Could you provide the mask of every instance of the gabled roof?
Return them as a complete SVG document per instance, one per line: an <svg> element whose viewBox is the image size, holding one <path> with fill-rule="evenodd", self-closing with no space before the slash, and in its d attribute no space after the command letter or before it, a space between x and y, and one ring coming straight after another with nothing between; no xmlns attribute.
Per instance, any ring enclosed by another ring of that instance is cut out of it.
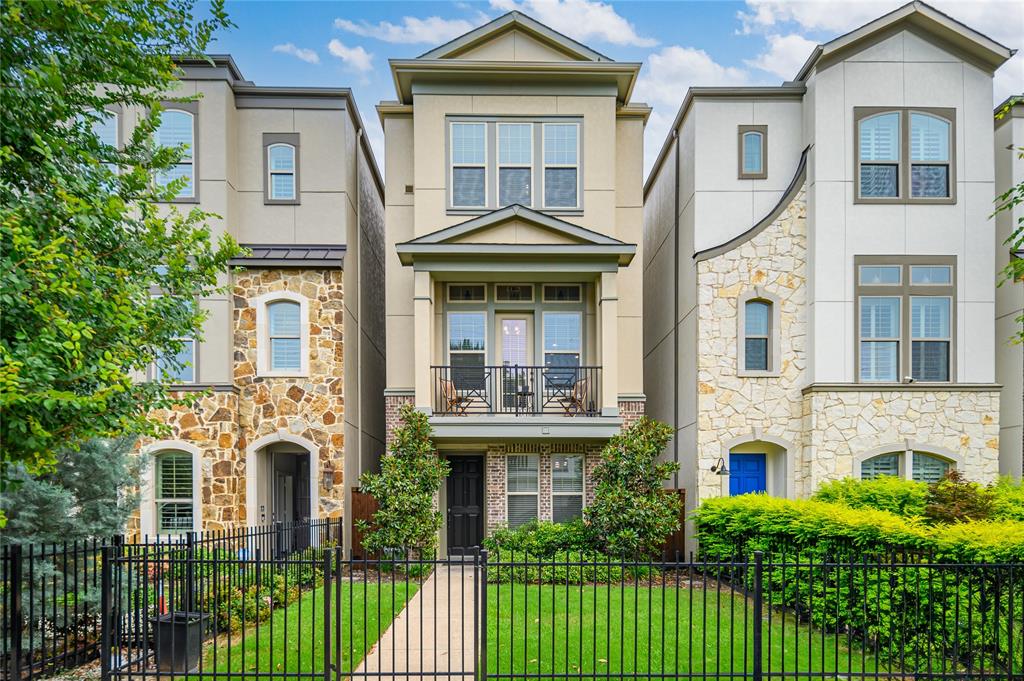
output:
<svg viewBox="0 0 1024 681"><path fill-rule="evenodd" d="M416 257L503 258L515 257L524 258L536 257L611 260L620 265L628 265L636 251L636 246L521 205L514 204L396 245L396 249L403 265L412 265ZM541 228L565 239L566 243L491 243L484 241L465 242L464 238L474 233L501 225L513 221Z"/></svg>
<svg viewBox="0 0 1024 681"><path fill-rule="evenodd" d="M486 42L501 34L514 29L521 31L574 59L582 61L613 61L608 57L562 34L518 11L512 11L493 20L419 56L418 59L441 59L452 58Z"/></svg>
<svg viewBox="0 0 1024 681"><path fill-rule="evenodd" d="M881 33L886 33L904 25L916 27L934 36L968 60L993 71L1012 56L1016 51L1005 46L919 0L915 0L848 33L816 47L796 77L797 81L805 81L812 69L823 60L831 62L841 55L862 49Z"/></svg>

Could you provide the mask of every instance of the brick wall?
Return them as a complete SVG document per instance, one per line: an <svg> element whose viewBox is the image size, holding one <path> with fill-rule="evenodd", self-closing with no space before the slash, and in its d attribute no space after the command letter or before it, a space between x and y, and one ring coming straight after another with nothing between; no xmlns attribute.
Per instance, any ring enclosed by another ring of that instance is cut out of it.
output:
<svg viewBox="0 0 1024 681"><path fill-rule="evenodd" d="M619 400L619 412L623 422L622 428L627 428L641 418L645 413L645 401L641 399L639 400Z"/></svg>
<svg viewBox="0 0 1024 681"><path fill-rule="evenodd" d="M405 404L414 404L414 396L410 394L386 394L384 398L385 411L386 446L389 450L393 439L393 431L401 425L400 413L401 407Z"/></svg>

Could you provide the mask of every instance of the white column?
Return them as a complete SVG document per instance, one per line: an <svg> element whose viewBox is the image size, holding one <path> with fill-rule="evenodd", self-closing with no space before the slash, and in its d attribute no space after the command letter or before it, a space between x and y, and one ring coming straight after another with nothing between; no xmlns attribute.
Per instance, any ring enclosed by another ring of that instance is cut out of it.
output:
<svg viewBox="0 0 1024 681"><path fill-rule="evenodd" d="M599 301L601 370L601 413L605 416L618 416L618 313L617 272L605 272L601 274Z"/></svg>
<svg viewBox="0 0 1024 681"><path fill-rule="evenodd" d="M432 407L431 363L433 338L432 325L433 310L432 291L432 283L430 273L425 271L416 271L414 275L414 339L408 339L413 343L414 351L415 407L419 410L431 413Z"/></svg>

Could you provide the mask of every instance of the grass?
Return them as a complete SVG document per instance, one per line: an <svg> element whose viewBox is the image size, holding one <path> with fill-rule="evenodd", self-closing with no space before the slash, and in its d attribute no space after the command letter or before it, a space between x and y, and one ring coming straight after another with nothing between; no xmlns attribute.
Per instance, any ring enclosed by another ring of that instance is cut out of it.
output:
<svg viewBox="0 0 1024 681"><path fill-rule="evenodd" d="M677 672L724 678L752 670L752 601L724 589L694 587L609 585L530 585L505 583L488 585L488 673L505 675L566 673L599 676L620 673L674 676ZM771 622L763 621L763 669L778 672L832 672L876 670L876 659L856 646L848 647L844 636L826 635L773 612Z"/></svg>
<svg viewBox="0 0 1024 681"><path fill-rule="evenodd" d="M222 635L207 645L200 671L241 673L256 671L267 673L298 672L322 672L324 667L324 589L320 587L306 592L295 602L284 608L277 608L268 620L241 632ZM341 667L343 672L350 672L363 658L368 650L380 637L418 588L416 582L368 583L341 581L342 610L346 615L341 623L342 637ZM336 605L333 601L329 606L332 618L332 637L338 623L334 614ZM330 648L333 656L335 648L333 640Z"/></svg>

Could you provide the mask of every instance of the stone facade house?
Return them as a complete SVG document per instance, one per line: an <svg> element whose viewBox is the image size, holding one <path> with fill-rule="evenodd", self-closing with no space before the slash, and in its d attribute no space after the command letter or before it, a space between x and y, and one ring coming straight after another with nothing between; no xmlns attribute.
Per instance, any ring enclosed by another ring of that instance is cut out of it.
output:
<svg viewBox="0 0 1024 681"><path fill-rule="evenodd" d="M414 59L391 60L397 98L377 106L385 132L387 176L385 189L387 370L385 397L388 433L398 424L398 408L407 403L429 414L438 450L453 466L438 498L447 519L441 533L442 551L458 554L478 545L487 531L536 519L561 521L580 515L593 487L589 476L603 443L644 410L642 347L642 139L649 108L629 101L641 64L614 61L514 11Z"/></svg>
<svg viewBox="0 0 1024 681"><path fill-rule="evenodd" d="M677 435L668 453L682 465L676 486L687 488L690 508L709 497L756 491L787 497L807 497L827 480L888 474L933 481L951 466L984 483L999 474L1000 386L996 371L996 233L990 215L995 192L991 109L993 73L1012 51L925 4L916 1L815 49L793 80L774 87L694 87L689 89L644 189L644 352L649 414L674 425Z"/></svg>
<svg viewBox="0 0 1024 681"><path fill-rule="evenodd" d="M1011 284L1007 283L996 289L996 356L996 375L1003 388L1000 405L1000 474L1019 478L1024 477L1024 376L1024 344L1014 344L1011 340L1021 329L1020 317L1024 312L1024 281ZM1018 100L1004 117L996 119L994 141L996 193L1001 195L1011 187L1024 181L1024 161L1020 157L1020 150L1024 145L1024 101ZM1019 205L1009 212L1001 212L996 216L995 263L997 271L1001 272L1012 258L1024 258L1024 251L1012 249L1007 240L1024 215L1024 206ZM997 113L1002 110L1001 106L996 108Z"/></svg>
<svg viewBox="0 0 1024 681"><path fill-rule="evenodd" d="M162 144L188 143L191 152L174 173L190 180L169 210L188 210L197 205L220 216L210 222L215 236L227 232L250 250L227 276L228 294L197 301L208 314L203 338L186 343L186 366L171 377L181 392L206 391L193 407L154 412L171 430L165 440L140 442L140 449L153 457L144 481L138 529L144 534L251 526L344 515L351 489L363 469L374 465L383 449L384 314L376 300L383 287L383 184L349 89L262 87L245 80L230 56L216 56L213 63L182 61L181 94L201 96L195 103L167 105L157 137ZM131 129L136 111L117 112L117 129Z"/></svg>

